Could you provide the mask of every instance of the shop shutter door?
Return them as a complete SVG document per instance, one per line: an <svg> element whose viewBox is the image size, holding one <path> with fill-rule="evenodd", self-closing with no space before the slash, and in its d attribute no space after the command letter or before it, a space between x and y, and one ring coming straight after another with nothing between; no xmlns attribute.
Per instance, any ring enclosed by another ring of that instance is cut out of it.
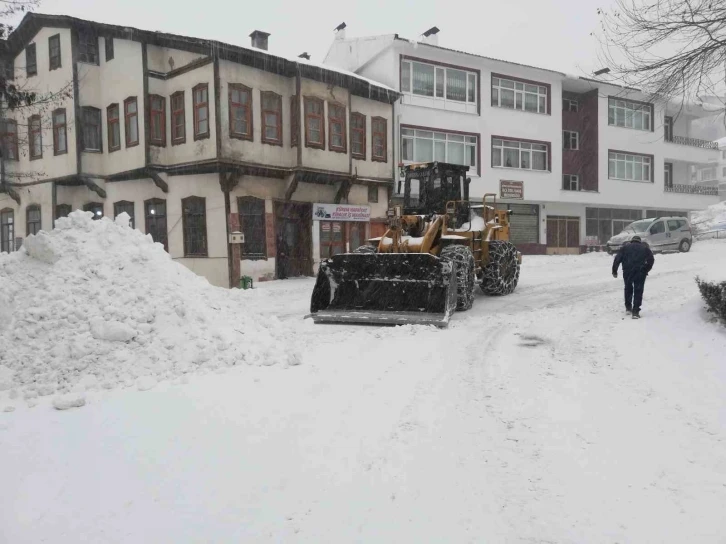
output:
<svg viewBox="0 0 726 544"><path fill-rule="evenodd" d="M539 206L526 204L509 204L508 207L512 212L510 219L510 237L513 244L520 244L539 243Z"/></svg>

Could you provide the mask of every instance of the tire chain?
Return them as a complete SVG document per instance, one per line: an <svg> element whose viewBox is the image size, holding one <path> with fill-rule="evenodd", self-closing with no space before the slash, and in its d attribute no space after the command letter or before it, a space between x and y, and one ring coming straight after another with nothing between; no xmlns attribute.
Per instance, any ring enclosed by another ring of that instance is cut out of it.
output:
<svg viewBox="0 0 726 544"><path fill-rule="evenodd" d="M474 258L470 249L465 246L448 246L442 251L441 256L442 259L450 260L456 263L457 303L456 307L457 311L464 311L468 310L473 306L474 294Z"/></svg>
<svg viewBox="0 0 726 544"><path fill-rule="evenodd" d="M516 247L509 242L497 241L489 242L489 262L483 269L483 278L481 286L485 294L492 295L506 295L512 293L517 286L520 272L520 267L517 261L517 254ZM503 277L501 269L508 260L510 265L514 272L507 277Z"/></svg>

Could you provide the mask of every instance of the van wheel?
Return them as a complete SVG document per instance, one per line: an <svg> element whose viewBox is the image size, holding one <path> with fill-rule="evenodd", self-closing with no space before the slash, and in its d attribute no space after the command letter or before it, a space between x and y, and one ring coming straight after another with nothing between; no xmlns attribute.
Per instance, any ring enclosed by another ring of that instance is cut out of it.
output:
<svg viewBox="0 0 726 544"><path fill-rule="evenodd" d="M691 244L689 240L685 239L683 240L682 240L679 246L679 251L685 253L689 251L691 246Z"/></svg>

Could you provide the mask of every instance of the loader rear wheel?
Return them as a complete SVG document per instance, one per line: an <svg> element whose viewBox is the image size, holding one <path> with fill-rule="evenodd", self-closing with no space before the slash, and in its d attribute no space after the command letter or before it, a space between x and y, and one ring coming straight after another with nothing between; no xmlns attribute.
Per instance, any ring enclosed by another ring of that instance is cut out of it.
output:
<svg viewBox="0 0 726 544"><path fill-rule="evenodd" d="M489 244L489 261L483 269L483 276L481 287L484 293L488 295L500 296L512 293L515 289L518 282L520 271L520 266L517 260L517 252L515 247L511 242L501 241L491 241Z"/></svg>
<svg viewBox="0 0 726 544"><path fill-rule="evenodd" d="M377 248L368 245L364 245L357 248L353 253L358 254L373 254L377 253Z"/></svg>
<svg viewBox="0 0 726 544"><path fill-rule="evenodd" d="M452 245L446 247L441 251L440 258L454 262L456 267L457 295L457 301L456 310L461 311L469 310L472 307L474 298L475 272L475 263L473 255L470 249L465 246Z"/></svg>

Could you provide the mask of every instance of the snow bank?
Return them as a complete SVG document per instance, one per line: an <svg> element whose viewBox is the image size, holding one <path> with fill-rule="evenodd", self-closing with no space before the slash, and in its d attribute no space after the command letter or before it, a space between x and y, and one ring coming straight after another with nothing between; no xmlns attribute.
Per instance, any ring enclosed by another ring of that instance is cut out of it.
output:
<svg viewBox="0 0 726 544"><path fill-rule="evenodd" d="M700 211L692 212L691 221L692 226L696 234L700 234L708 232L714 229L719 224L726 223L726 200L710 206L704 210Z"/></svg>
<svg viewBox="0 0 726 544"><path fill-rule="evenodd" d="M0 401L22 397L28 400L41 396L58 395L126 386L148 389L160 379L168 379L192 372L243 364L299 364L299 359L291 350L293 341L277 319L246 311L243 293L217 288L170 258L161 245L128 225L128 217L123 214L115 222L107 218L95 222L90 212L77 211L57 221L55 230L28 237L20 252L0 255Z"/></svg>

